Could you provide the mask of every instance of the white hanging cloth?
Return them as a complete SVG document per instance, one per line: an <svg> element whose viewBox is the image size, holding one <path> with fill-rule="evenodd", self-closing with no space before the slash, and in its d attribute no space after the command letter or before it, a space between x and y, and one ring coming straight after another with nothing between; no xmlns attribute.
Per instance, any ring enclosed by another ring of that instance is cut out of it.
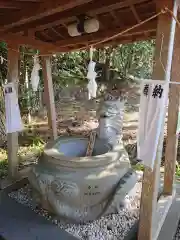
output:
<svg viewBox="0 0 180 240"><path fill-rule="evenodd" d="M87 79L89 80L88 85L87 83L88 92L88 96L89 100L93 98L96 98L97 88L97 84L95 80L95 79L97 75L95 71L95 67L96 63L93 61L92 60L93 54L93 50L91 46L90 53L90 61L88 67Z"/></svg>
<svg viewBox="0 0 180 240"><path fill-rule="evenodd" d="M157 151L159 139L160 137L162 126L164 123L164 119L166 111L167 103L169 88L169 83L164 81L163 82L156 84L153 80L152 83L149 79L149 83L141 83L141 96L140 100L139 119L138 135L137 144L138 159L141 160L144 165L153 169Z"/></svg>
<svg viewBox="0 0 180 240"><path fill-rule="evenodd" d="M14 83L9 83L4 86L5 104L5 108L6 126L6 133L10 133L22 131L23 129L23 125L21 117L20 112L17 95L16 92L15 88Z"/></svg>
<svg viewBox="0 0 180 240"><path fill-rule="evenodd" d="M97 74L96 73L94 70L95 66L96 63L94 62L90 62L88 68L88 72L87 77L89 80L87 87L88 88L88 92L89 100L93 98L96 98L97 88L97 84L95 80Z"/></svg>
<svg viewBox="0 0 180 240"><path fill-rule="evenodd" d="M31 73L31 83L33 91L36 92L38 87L40 78L39 77L39 72L40 68L39 59L37 55L35 55L34 58L34 62L33 69Z"/></svg>

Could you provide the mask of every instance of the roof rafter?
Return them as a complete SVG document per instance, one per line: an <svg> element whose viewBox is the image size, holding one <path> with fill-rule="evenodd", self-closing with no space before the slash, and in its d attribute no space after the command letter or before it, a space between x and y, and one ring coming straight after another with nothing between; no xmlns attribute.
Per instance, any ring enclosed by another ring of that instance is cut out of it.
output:
<svg viewBox="0 0 180 240"><path fill-rule="evenodd" d="M131 10L132 11L134 16L139 24L141 21L137 12L135 8L132 0L128 0Z"/></svg>
<svg viewBox="0 0 180 240"><path fill-rule="evenodd" d="M110 10L110 15L111 15L116 24L118 24L118 19L113 9L111 12Z"/></svg>
<svg viewBox="0 0 180 240"><path fill-rule="evenodd" d="M83 44L89 42L93 39L99 40L99 41L109 36L109 37L114 35L123 30L122 28L116 28L106 31L102 31L94 33L76 37L67 39L66 40L62 40L55 42L55 45L61 47L65 47L70 46L76 44ZM129 31L128 35L129 34L131 34L139 32L143 33L143 32L148 30L149 31L156 31L156 21L151 21L141 26L136 28L136 29ZM131 26L126 26L126 28L129 28L133 26Z"/></svg>
<svg viewBox="0 0 180 240"><path fill-rule="evenodd" d="M16 27L11 27L12 31L15 32L19 32L25 29L30 29L34 28L34 31L41 30L54 26L56 26L62 24L66 21L72 21L77 20L73 17L75 16L86 13L88 15L92 16L112 11L118 9L124 8L129 6L128 2L126 1L120 2L117 0L105 0L107 1L101 0L99 0L94 4L91 2L76 7L70 10L62 11L64 12L59 12L50 16L39 19L33 22ZM147 0L131 0L134 4L138 3L142 3L146 1ZM7 29L10 30L10 28Z"/></svg>
<svg viewBox="0 0 180 240"><path fill-rule="evenodd" d="M54 50L59 49L57 47L50 43L45 43L41 41L24 36L20 36L15 34L10 34L10 33L8 34L0 34L0 40L3 41L11 43L15 43L21 45L27 45L33 48L40 49L38 50L42 51L46 50L44 51L50 52Z"/></svg>
<svg viewBox="0 0 180 240"><path fill-rule="evenodd" d="M121 37L114 40L112 40L108 42L104 43L100 43L99 45L96 45L96 48L98 48L111 45L118 45L119 43L124 44L128 43L129 41L129 36L123 35L125 36L121 36ZM141 41L144 36L144 32L142 33L132 35L132 42L139 41ZM144 39L145 40L149 40L153 38L151 37L155 37L155 34L152 32L147 31L148 34L147 35Z"/></svg>
<svg viewBox="0 0 180 240"><path fill-rule="evenodd" d="M56 29L52 27L51 30L52 31L58 36L64 39L65 38L62 34L57 31L56 30Z"/></svg>
<svg viewBox="0 0 180 240"><path fill-rule="evenodd" d="M19 2L11 0L1 0L0 3L0 8L3 9L21 9L23 7L28 7L26 8L36 6L38 2L27 2L29 1L21 2L23 1Z"/></svg>
<svg viewBox="0 0 180 240"><path fill-rule="evenodd" d="M131 42L138 38L143 40L143 32L144 34L144 39L155 37L157 19L155 19L134 29L123 35L118 35L118 33L135 25L154 15L157 11L156 7L155 0L74 0L55 0L51 1L47 0L6 0L0 0L0 4L10 4L16 8L4 9L0 7L0 39L4 40L7 42L14 42L20 45L27 45L44 52L52 53L57 51L62 52L74 49L83 48L94 43L104 45L116 42L120 43L126 41ZM96 32L88 34L84 33L76 37L70 37L67 30L68 25L77 20L77 16L84 14L90 17L94 17L98 19L100 23L100 29ZM117 37L113 40L113 36L117 34ZM133 15L135 17L128 17Z"/></svg>
<svg viewBox="0 0 180 240"><path fill-rule="evenodd" d="M96 48L101 48L105 46L114 45L112 46L116 45L116 46L121 43L122 44L130 43L129 42L129 35L124 35L116 39L108 41L105 43L101 43L97 45L96 44ZM144 40L149 40L155 37L155 32L151 31L147 31L147 36L144 36L144 33L135 33L132 35L131 36L131 42L140 41L141 41L143 37ZM77 51L87 47L87 44L84 44L83 46L79 44L68 47L59 47L58 52L66 52ZM91 44L97 43L96 41L92 41Z"/></svg>
<svg viewBox="0 0 180 240"><path fill-rule="evenodd" d="M55 0L51 1L47 0L46 1L42 3L38 3L38 5L36 8L28 9L30 8L20 10L18 13L16 13L12 14L11 18L4 18L4 20L2 19L0 26L7 30L7 29L32 21L36 21L34 20L40 19L44 17L49 16L58 12L62 12L68 9L70 9L82 4L87 3L93 1L91 0L64 0L58 1L60 0Z"/></svg>
<svg viewBox="0 0 180 240"><path fill-rule="evenodd" d="M140 24L141 20L137 12L132 0L128 0L131 10L132 11L134 16L137 21L138 24L139 22ZM144 34L146 35L146 31Z"/></svg>

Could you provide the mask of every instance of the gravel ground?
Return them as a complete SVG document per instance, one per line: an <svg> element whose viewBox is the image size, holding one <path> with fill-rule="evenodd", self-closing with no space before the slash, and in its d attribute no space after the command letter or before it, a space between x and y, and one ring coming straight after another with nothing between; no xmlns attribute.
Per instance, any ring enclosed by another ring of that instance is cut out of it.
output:
<svg viewBox="0 0 180 240"><path fill-rule="evenodd" d="M9 194L9 196L16 200L20 203L28 206L33 209L36 213L41 215L50 221L51 221L59 227L65 230L75 236L79 239L84 240L122 240L138 218L139 214L139 209L141 189L141 182L138 182L128 195L126 196L124 208L121 209L118 214L112 214L89 223L83 224L69 224L65 222L62 218L61 220L56 217L52 215L48 214L48 212L42 209L37 207L36 203L32 200L32 190L29 185Z"/></svg>
<svg viewBox="0 0 180 240"><path fill-rule="evenodd" d="M180 220L179 222L178 227L175 235L173 240L180 240Z"/></svg>

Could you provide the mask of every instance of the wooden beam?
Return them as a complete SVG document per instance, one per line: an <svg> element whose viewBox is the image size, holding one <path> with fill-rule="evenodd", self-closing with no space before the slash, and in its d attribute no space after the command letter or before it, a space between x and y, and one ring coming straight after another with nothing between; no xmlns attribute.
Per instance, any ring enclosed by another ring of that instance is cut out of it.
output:
<svg viewBox="0 0 180 240"><path fill-rule="evenodd" d="M57 30L52 27L51 30L53 32L59 37L64 39L65 38L60 32L56 31Z"/></svg>
<svg viewBox="0 0 180 240"><path fill-rule="evenodd" d="M6 34L0 34L0 40L3 41L11 43L11 44L26 45L36 49L40 49L38 50L43 51L45 50L50 52L54 50L55 52L57 48L57 47L50 43L48 43L35 39L31 38L33 37L22 36L15 34L8 33Z"/></svg>
<svg viewBox="0 0 180 240"><path fill-rule="evenodd" d="M133 3L132 0L128 0L129 2L130 7L133 14L138 24L139 22L140 24L141 20L139 16ZM146 32L144 33L145 35L146 37Z"/></svg>
<svg viewBox="0 0 180 240"><path fill-rule="evenodd" d="M16 132L14 133L8 133L7 136L7 140L8 168L8 174L9 178L14 178L16 177L18 172L18 168L19 162L17 152L18 154L18 133ZM8 45L8 77L8 82L13 82L15 85L17 95L18 97L18 89L19 75L18 71L19 67L18 68L19 59L19 55L18 51L19 49L18 45Z"/></svg>
<svg viewBox="0 0 180 240"><path fill-rule="evenodd" d="M162 154L162 150L164 137L164 124L162 127L161 136L159 140L159 144L156 156L155 165L153 172L147 167L145 168L144 173L142 190L141 199L140 218L139 225L138 240L152 240L152 231L153 223L155 220L157 205L158 191L159 193L160 167ZM153 73L153 79L169 81L170 79L171 67L174 41L175 21L170 15L164 14L166 15L160 15L158 19L158 23L157 32L156 42L155 63ZM157 4L158 11L165 6L172 10L175 16L177 16L177 1L167 0L162 1L158 1ZM161 45L163 40L163 46Z"/></svg>
<svg viewBox="0 0 180 240"><path fill-rule="evenodd" d="M96 44L96 48L101 48L105 46L109 46L111 45L116 46L120 44L126 44L130 42L135 42L147 40L154 39L156 35L156 33L153 29L153 31L147 31L147 36L144 36L144 31L142 34L141 32L136 34L130 35L124 35L120 37L110 41L104 42L106 43L101 43L97 45ZM88 48L88 44L93 44L98 42L99 41L92 40L88 42L83 43L85 44L83 45L79 45L77 44L71 45L64 47L59 47L59 49L55 52L63 52L63 53L67 52L78 51L83 49L81 48ZM48 52L47 53L48 55Z"/></svg>
<svg viewBox="0 0 180 240"><path fill-rule="evenodd" d="M44 87L46 103L48 114L48 120L49 128L51 129L52 133L51 137L52 139L56 139L58 135L57 132L56 115L55 105L54 100L54 94L52 78L51 67L51 59L48 55L47 57L42 57L43 74L44 82Z"/></svg>
<svg viewBox="0 0 180 240"><path fill-rule="evenodd" d="M129 5L127 1L122 1L124 2L118 1L115 3L113 5L111 1L111 4L108 6L104 5L104 4L98 9L93 10L89 11L90 16L92 13L92 15L106 13L104 12L109 12L115 10L128 7ZM132 0L132 3L135 4L140 4L144 2L146 2L146 0Z"/></svg>
<svg viewBox="0 0 180 240"><path fill-rule="evenodd" d="M21 24L21 25L17 27L13 26L6 28L5 26L5 29L12 30L10 31L17 32L23 31L26 29L34 29L34 31L37 31L56 26L62 24L66 22L75 21L77 16L85 13L90 16L93 16L107 12L113 11L114 10L128 7L128 2L126 1L120 2L116 0L105 0L107 1L102 0L98 0L94 4L91 2L81 5L65 11L59 12L50 16L45 17L32 22ZM134 4L138 3L142 3L146 0L131 0ZM4 29L4 26L2 26L2 30Z"/></svg>
<svg viewBox="0 0 180 240"><path fill-rule="evenodd" d="M53 40L51 36L48 36L50 35L45 32L45 31L41 31L43 32L38 32L40 33L36 34L35 38L36 36L36 40L37 39L44 42L52 42Z"/></svg>
<svg viewBox="0 0 180 240"><path fill-rule="evenodd" d="M132 1L133 0L128 0L131 10L137 22L140 23L141 21L136 10Z"/></svg>
<svg viewBox="0 0 180 240"><path fill-rule="evenodd" d="M91 0L60 0L62 1L56 0L52 0L54 1L45 1L41 3L38 3L38 6L35 8L28 8L20 10L18 13L12 13L10 17L8 19L7 17L1 20L1 22L0 27L4 29L9 29L15 26L16 26L40 19L44 17L49 16L56 13L65 11L65 10L73 8L79 5L87 3L93 1Z"/></svg>
<svg viewBox="0 0 180 240"><path fill-rule="evenodd" d="M115 11L111 10L113 11L110 11L110 15L111 15L116 25L120 24L119 23L119 20L116 15Z"/></svg>
<svg viewBox="0 0 180 240"><path fill-rule="evenodd" d="M156 32L154 31L146 31L146 32L134 34L132 35L123 35L122 37L108 41L104 43L97 44L96 47L97 48L101 48L106 46L115 45L124 44L141 41L146 41L151 39L155 39L156 35ZM146 33L145 37L144 34L144 33Z"/></svg>
<svg viewBox="0 0 180 240"><path fill-rule="evenodd" d="M30 2L24 1L26 2L21 2L10 0L6 1L8 0L1 0L0 3L0 9L21 9L25 7L27 8L31 7L32 8L37 6L37 2L33 2L29 1Z"/></svg>
<svg viewBox="0 0 180 240"><path fill-rule="evenodd" d="M24 3L27 2L32 2L39 3L43 1L44 0L18 0L18 1L23 3L24 1Z"/></svg>
<svg viewBox="0 0 180 240"><path fill-rule="evenodd" d="M173 85L172 83L170 87L169 98L168 115L167 130L166 149L165 153L164 184L164 194L172 194L173 190L173 186L175 174L176 161L177 157L177 150L178 138L176 133L177 127L178 118L179 110L180 90L178 85ZM180 73L178 69L179 68L180 56L180 31L179 27L176 27L175 42L174 50L173 55L173 59L171 77L172 81L175 81L180 82Z"/></svg>
<svg viewBox="0 0 180 240"><path fill-rule="evenodd" d="M56 42L55 45L61 47L66 47L68 46L87 43L92 40L98 41L111 36L118 33L127 28L127 29L133 26L124 26L124 28L117 28L111 29L107 31L100 31L95 33L83 35L84 36L73 37L73 38L71 37L65 40L61 40ZM133 30L128 33L129 34L133 35L133 34L146 31L146 30L151 31L156 31L156 24L157 24L156 20L147 23Z"/></svg>

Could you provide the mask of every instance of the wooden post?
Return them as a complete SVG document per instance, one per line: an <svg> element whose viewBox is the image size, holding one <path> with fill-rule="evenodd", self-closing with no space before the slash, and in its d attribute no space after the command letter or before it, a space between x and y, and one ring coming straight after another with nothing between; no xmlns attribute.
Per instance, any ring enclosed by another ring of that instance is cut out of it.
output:
<svg viewBox="0 0 180 240"><path fill-rule="evenodd" d="M52 131L52 139L56 139L57 137L57 130L56 117L56 113L54 99L54 95L52 79L51 66L51 60L49 56L46 56L42 58L43 66L44 87L45 98L48 114L48 122L49 126Z"/></svg>
<svg viewBox="0 0 180 240"><path fill-rule="evenodd" d="M144 173L142 191L141 199L140 218L139 225L138 240L148 240L157 239L154 236L153 225L157 208L157 201L159 188L160 172L160 168L162 153L162 149L164 137L164 124L162 130L162 131L156 156L155 166L153 171L146 167ZM155 63L153 71L153 79L158 80L162 80L169 81L170 79L171 68L174 38L175 26L176 24L174 19L169 14L159 15L157 29L156 42ZM174 15L177 16L177 2L170 0L164 0L162 1L156 1L158 10L159 12L161 8L167 7L173 11ZM159 222L157 228L157 229L160 230ZM163 215L162 219L163 221L164 217ZM158 234L156 231L156 236Z"/></svg>
<svg viewBox="0 0 180 240"><path fill-rule="evenodd" d="M9 178L14 178L17 176L18 170L18 165L19 163L17 154L18 152L18 133L16 132L14 133L8 133L7 136L7 141L8 161L8 172ZM8 77L8 82L13 82L15 85L16 91L18 97L18 89L19 75L18 71L19 69L18 65L19 61L19 47L16 45L8 45Z"/></svg>
<svg viewBox="0 0 180 240"><path fill-rule="evenodd" d="M180 98L179 90L179 86L173 84L170 86L169 99L168 113L167 132L166 149L165 153L164 186L164 194L169 195L171 195L173 191L173 187L175 172L176 163L177 151L177 147L178 139L176 134L178 118L179 108L179 96ZM172 65L171 80L180 82L180 74L179 70L180 56L180 31L179 27L176 27L175 40Z"/></svg>

